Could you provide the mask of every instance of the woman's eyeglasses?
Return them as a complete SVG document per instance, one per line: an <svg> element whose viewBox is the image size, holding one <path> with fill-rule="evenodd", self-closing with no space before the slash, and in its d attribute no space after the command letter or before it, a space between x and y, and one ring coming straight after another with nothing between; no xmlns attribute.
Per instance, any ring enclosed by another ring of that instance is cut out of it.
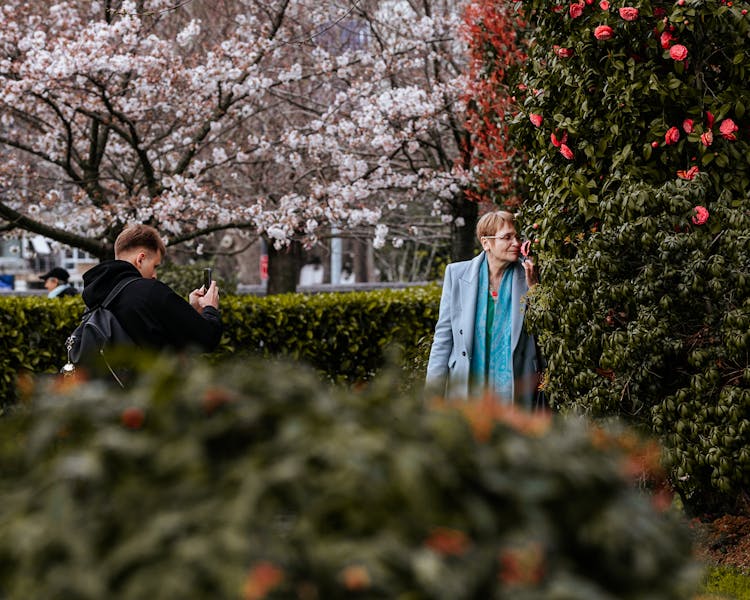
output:
<svg viewBox="0 0 750 600"><path fill-rule="evenodd" d="M482 236L482 239L498 239L507 242L521 242L520 238L515 234L503 234L505 235Z"/></svg>

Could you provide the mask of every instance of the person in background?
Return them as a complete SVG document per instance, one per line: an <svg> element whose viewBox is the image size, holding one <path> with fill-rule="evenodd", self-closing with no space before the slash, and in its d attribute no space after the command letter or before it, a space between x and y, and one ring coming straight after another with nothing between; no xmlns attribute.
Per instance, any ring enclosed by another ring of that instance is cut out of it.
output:
<svg viewBox="0 0 750 600"><path fill-rule="evenodd" d="M68 283L70 277L69 273L66 269L59 267L55 267L40 277L44 282L44 286L48 291L47 297L52 298L70 296L76 296L80 293L73 286Z"/></svg>
<svg viewBox="0 0 750 600"><path fill-rule="evenodd" d="M525 295L539 280L532 260L519 261L521 242L516 232L513 215L505 211L496 211L483 215L477 223L476 233L483 251L472 260L453 263L446 268L438 317L428 363L426 379L426 392L450 399L481 397L488 393L502 403L518 405L530 410L542 408L538 389L540 362L534 338L524 328Z"/></svg>
<svg viewBox="0 0 750 600"><path fill-rule="evenodd" d="M157 280L157 270L166 253L166 247L156 229L147 225L137 224L126 227L115 241L115 260L104 261L83 274L84 288L82 295L87 307L92 308L102 303L116 285L125 279L136 279L119 293L109 308L138 347L159 351L164 349L183 350L192 348L206 352L214 350L219 344L223 329L219 309L219 295L215 280L207 290L203 286L190 292L188 302L165 284Z"/></svg>

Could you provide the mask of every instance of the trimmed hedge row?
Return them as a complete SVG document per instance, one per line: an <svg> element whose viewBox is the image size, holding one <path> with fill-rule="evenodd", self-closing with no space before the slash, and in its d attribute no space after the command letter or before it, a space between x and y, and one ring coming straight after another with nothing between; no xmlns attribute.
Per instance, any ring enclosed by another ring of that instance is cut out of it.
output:
<svg viewBox="0 0 750 600"><path fill-rule="evenodd" d="M220 348L210 356L214 361L239 354L255 354L266 358L284 356L310 364L330 380L351 383L368 379L385 364L390 348L399 348L402 363L414 378L421 378L424 359L429 348L438 314L440 290L438 285L404 289L317 295L289 294L264 297L244 296L227 296L220 300L225 329ZM9 297L0 299L0 396L6 404L16 400L15 384L19 371L56 373L65 361L64 341L79 322L84 306L80 298L50 300L45 298Z"/></svg>

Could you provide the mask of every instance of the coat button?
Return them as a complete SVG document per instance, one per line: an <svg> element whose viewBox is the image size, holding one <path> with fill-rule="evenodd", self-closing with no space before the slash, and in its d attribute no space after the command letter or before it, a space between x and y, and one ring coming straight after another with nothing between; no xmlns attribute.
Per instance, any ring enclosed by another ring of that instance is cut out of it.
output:
<svg viewBox="0 0 750 600"><path fill-rule="evenodd" d="M466 356L466 351L463 351L462 354L462 356Z"/></svg>
<svg viewBox="0 0 750 600"><path fill-rule="evenodd" d="M461 335L463 335L463 331L461 328L459 331L460 336Z"/></svg>

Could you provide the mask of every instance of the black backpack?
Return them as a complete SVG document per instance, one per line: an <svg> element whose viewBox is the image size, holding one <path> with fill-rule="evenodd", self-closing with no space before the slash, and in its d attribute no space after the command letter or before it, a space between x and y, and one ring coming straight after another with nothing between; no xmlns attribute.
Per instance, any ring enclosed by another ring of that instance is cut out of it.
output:
<svg viewBox="0 0 750 600"><path fill-rule="evenodd" d="M119 385L124 388L124 374L116 372L107 359L106 355L107 349L124 346L135 346L133 340L120 324L115 316L109 309L110 304L126 286L141 278L135 277L120 282L115 286L102 303L85 312L79 325L67 339L66 343L68 362L62 367L61 372L66 375L72 374L75 370L77 365L84 364L88 367L94 368L97 363L103 363Z"/></svg>

